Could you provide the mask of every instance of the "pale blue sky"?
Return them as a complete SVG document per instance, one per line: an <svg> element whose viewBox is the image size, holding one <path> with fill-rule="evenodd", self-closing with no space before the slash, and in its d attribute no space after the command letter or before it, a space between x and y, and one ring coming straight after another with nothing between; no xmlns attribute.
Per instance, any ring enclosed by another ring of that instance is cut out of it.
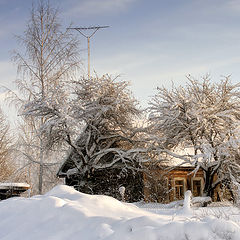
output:
<svg viewBox="0 0 240 240"><path fill-rule="evenodd" d="M91 41L91 66L99 75L107 73L114 74L121 74L124 79L131 81L133 93L145 107L150 95L154 94L157 86L171 87L171 80L176 84L184 84L186 75L191 74L197 78L210 72L214 81L218 81L222 75L231 75L234 82L239 81L240 73L240 0L129 0L51 0L52 4L60 8L62 22L65 27L72 22L74 26L109 25L110 28L99 31ZM19 48L13 34L23 34L32 4L32 0L0 0L0 83L13 88L12 82L16 75L16 69L11 62L11 51ZM87 61L86 40L79 35L81 42L80 50L85 66Z"/></svg>

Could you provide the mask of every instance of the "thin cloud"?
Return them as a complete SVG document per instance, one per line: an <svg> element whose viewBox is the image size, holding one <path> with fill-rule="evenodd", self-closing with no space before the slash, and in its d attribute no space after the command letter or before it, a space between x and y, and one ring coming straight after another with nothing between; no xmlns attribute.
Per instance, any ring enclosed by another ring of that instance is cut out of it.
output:
<svg viewBox="0 0 240 240"><path fill-rule="evenodd" d="M240 11L240 0L230 0L225 2L227 3L226 4L228 8L234 11Z"/></svg>
<svg viewBox="0 0 240 240"><path fill-rule="evenodd" d="M7 2L7 0L0 0L0 5L6 4Z"/></svg>
<svg viewBox="0 0 240 240"><path fill-rule="evenodd" d="M231 14L238 13L240 12L240 0L205 0L205 2L204 3L207 4L207 8L205 7L204 6L204 11L210 13L208 14L213 14L217 12L219 13L219 12L227 14ZM196 1L199 3L197 4L202 4L202 2Z"/></svg>
<svg viewBox="0 0 240 240"><path fill-rule="evenodd" d="M0 61L0 77L1 75L0 81L0 85L3 86L9 87L13 86L13 81L15 80L16 76L16 69L11 62L5 61Z"/></svg>
<svg viewBox="0 0 240 240"><path fill-rule="evenodd" d="M137 0L100 0L102 1L96 0L86 0L73 4L73 6L67 11L67 15L81 16L98 15L102 15L108 13L112 13L118 11L125 11L132 3L136 1Z"/></svg>
<svg viewBox="0 0 240 240"><path fill-rule="evenodd" d="M1 29L0 30L0 39L5 36L6 32Z"/></svg>

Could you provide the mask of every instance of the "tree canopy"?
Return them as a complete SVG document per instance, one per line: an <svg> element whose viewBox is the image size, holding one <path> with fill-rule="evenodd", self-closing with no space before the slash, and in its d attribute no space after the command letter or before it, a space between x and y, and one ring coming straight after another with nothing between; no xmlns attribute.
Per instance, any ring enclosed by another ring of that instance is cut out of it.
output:
<svg viewBox="0 0 240 240"><path fill-rule="evenodd" d="M158 88L157 93L150 103L150 119L152 130L157 136L155 139L155 144L159 150L182 160L182 164L187 163L196 167L195 172L201 167L205 173L205 194L211 195L215 187L220 184L224 184L231 188L230 186L235 180L239 181L239 153L240 147L239 142L240 98L240 85L231 83L229 77L225 77L220 83L212 83L208 75L199 81L189 76L186 87L178 86L168 90L165 88ZM183 149L189 149L189 153L184 155L176 153ZM214 175L218 178L214 180Z"/></svg>

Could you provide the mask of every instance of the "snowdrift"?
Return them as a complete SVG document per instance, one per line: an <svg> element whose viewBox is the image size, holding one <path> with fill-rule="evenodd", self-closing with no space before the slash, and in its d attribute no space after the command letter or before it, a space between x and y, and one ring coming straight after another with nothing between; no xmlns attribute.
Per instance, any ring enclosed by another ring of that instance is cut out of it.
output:
<svg viewBox="0 0 240 240"><path fill-rule="evenodd" d="M170 209L160 214L153 213L139 208L132 204L128 204L120 202L113 198L104 196L89 195L77 192L73 188L66 186L58 186L43 196L36 196L28 199L22 198L14 198L6 200L0 202L0 240L41 240L45 239L50 240L97 240L101 239L106 240L142 240L146 239L151 240L183 240L185 239L198 240L228 239L235 240L240 240L240 227L236 222L211 216L205 217L200 217L180 210Z"/></svg>

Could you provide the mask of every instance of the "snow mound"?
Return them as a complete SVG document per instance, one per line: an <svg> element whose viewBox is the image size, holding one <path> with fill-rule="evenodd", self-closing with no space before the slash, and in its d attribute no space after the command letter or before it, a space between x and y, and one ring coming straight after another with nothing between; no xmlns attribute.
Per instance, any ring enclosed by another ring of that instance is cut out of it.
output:
<svg viewBox="0 0 240 240"><path fill-rule="evenodd" d="M120 202L113 198L105 196L89 195L78 192L72 188L67 186L57 186L45 195L32 197L27 199L23 198L14 198L6 200L0 202L0 211L1 215L0 222L0 240L13 240L17 239L32 240L41 240L43 239L56 240L74 239L99 240L137 240L142 239L155 240L159 239L164 240L186 239L197 240L226 239L239 240L240 232L240 227L236 222L224 220L209 216L201 218L193 216L174 213L164 208L165 214L155 214L137 207L135 205Z"/></svg>

